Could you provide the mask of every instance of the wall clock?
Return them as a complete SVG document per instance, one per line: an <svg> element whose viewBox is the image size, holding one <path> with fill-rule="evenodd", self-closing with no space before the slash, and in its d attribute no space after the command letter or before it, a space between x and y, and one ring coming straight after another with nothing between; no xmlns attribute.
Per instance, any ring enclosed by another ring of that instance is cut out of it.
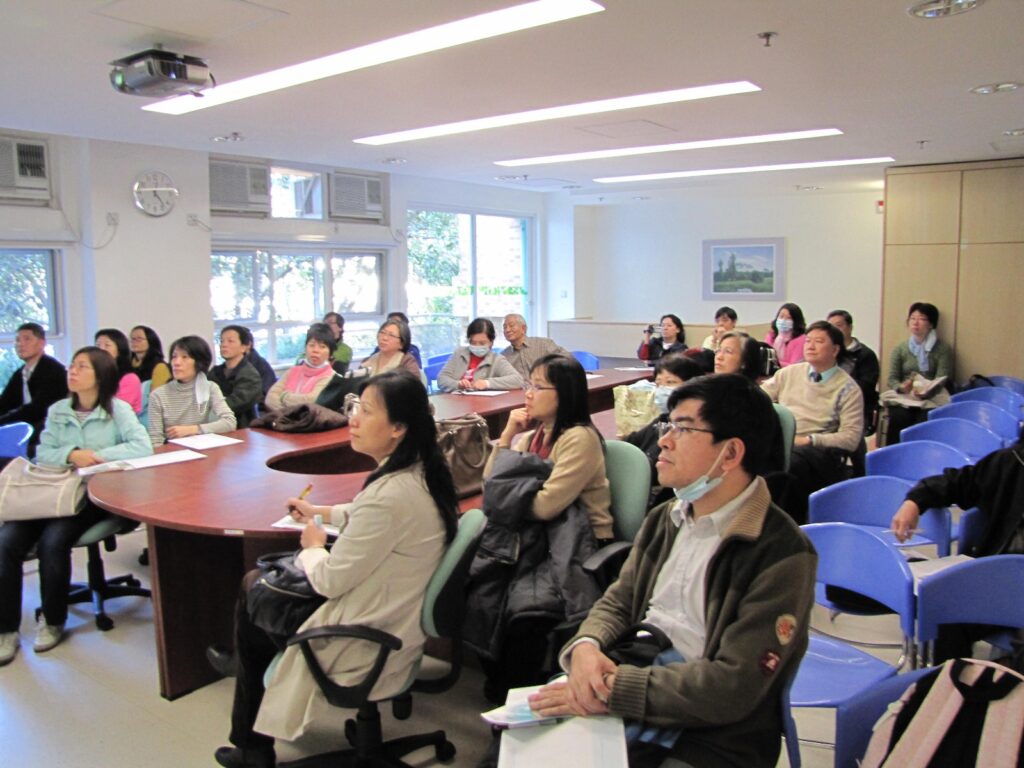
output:
<svg viewBox="0 0 1024 768"><path fill-rule="evenodd" d="M132 193L135 206L144 213L155 217L167 215L173 208L179 195L179 190L167 174L159 171L149 171L139 174L132 186Z"/></svg>

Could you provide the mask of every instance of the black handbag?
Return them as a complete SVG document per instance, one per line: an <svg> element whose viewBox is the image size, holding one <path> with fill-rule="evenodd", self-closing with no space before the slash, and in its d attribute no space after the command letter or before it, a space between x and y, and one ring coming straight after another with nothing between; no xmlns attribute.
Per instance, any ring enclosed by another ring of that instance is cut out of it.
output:
<svg viewBox="0 0 1024 768"><path fill-rule="evenodd" d="M261 574L246 594L246 603L251 623L273 635L289 638L327 599L314 590L305 573L295 562L298 552L277 552L258 557L256 565Z"/></svg>

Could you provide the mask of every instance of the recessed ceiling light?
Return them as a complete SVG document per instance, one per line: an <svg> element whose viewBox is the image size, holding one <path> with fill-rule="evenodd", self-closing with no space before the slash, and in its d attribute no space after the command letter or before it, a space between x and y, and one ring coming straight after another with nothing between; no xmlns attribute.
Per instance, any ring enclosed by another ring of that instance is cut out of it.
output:
<svg viewBox="0 0 1024 768"><path fill-rule="evenodd" d="M408 162L406 158L398 157L389 157L385 158L381 161L383 164L394 165L403 165Z"/></svg>
<svg viewBox="0 0 1024 768"><path fill-rule="evenodd" d="M515 182L526 181L529 177L526 175L499 175L494 177L494 179L499 181L506 182Z"/></svg>
<svg viewBox="0 0 1024 768"><path fill-rule="evenodd" d="M511 167L632 156L669 152L776 142L842 135L842 131L833 128L719 139L712 139L668 144L573 153L511 160L495 161L497 165Z"/></svg>
<svg viewBox="0 0 1024 768"><path fill-rule="evenodd" d="M530 2L420 30L216 86L200 92L202 99L190 95L170 99L144 106L143 110L178 115L212 107L345 73L485 39L603 11L604 7L591 0L536 0Z"/></svg>
<svg viewBox="0 0 1024 768"><path fill-rule="evenodd" d="M582 189L581 185L571 184L567 184L569 185L563 185L562 188L564 190L571 190Z"/></svg>
<svg viewBox="0 0 1024 768"><path fill-rule="evenodd" d="M245 140L244 136L238 132L233 132L229 134L212 137L211 140L215 142L240 142Z"/></svg>
<svg viewBox="0 0 1024 768"><path fill-rule="evenodd" d="M824 188L820 186L812 185L802 185L796 184L795 189L799 192L807 192L818 191Z"/></svg>
<svg viewBox="0 0 1024 768"><path fill-rule="evenodd" d="M1002 82L980 85L969 89L971 92L982 95L990 95L998 93L1005 93L1014 91L1021 87L1021 84L1016 82Z"/></svg>
<svg viewBox="0 0 1024 768"><path fill-rule="evenodd" d="M645 201L650 199L650 197L648 196L634 196L631 198L635 201Z"/></svg>
<svg viewBox="0 0 1024 768"><path fill-rule="evenodd" d="M750 173L818 168L876 164L894 162L894 158L889 157L868 158L755 166L717 169L710 169L624 176L595 178L594 182L607 183L617 183L661 180L721 175Z"/></svg>
<svg viewBox="0 0 1024 768"><path fill-rule="evenodd" d="M508 126L650 106L736 94L760 91L759 87L747 81L741 81L711 85L701 86L580 103L475 119L355 139L356 143L379 145L451 135Z"/></svg>
<svg viewBox="0 0 1024 768"><path fill-rule="evenodd" d="M1003 134L1004 136L1013 137L1019 137L1024 136L1024 128L1017 128L1004 131Z"/></svg>
<svg viewBox="0 0 1024 768"><path fill-rule="evenodd" d="M928 19L944 18L973 10L982 4L986 0L928 0L916 4L908 9L908 13L916 17Z"/></svg>

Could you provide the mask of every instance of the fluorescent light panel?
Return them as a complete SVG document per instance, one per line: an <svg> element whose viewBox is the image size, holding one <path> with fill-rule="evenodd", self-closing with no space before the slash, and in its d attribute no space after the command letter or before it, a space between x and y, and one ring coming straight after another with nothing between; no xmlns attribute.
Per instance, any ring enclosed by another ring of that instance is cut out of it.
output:
<svg viewBox="0 0 1024 768"><path fill-rule="evenodd" d="M624 157L679 151L779 142L842 135L842 130L829 128L730 138L713 139L667 144L573 153L549 156L496 161L496 165L511 167Z"/></svg>
<svg viewBox="0 0 1024 768"><path fill-rule="evenodd" d="M727 83L694 87L594 101L463 121L356 139L356 143L379 145L432 138L508 126L525 124L563 118L609 112L648 106L760 91L759 87L747 81Z"/></svg>
<svg viewBox="0 0 1024 768"><path fill-rule="evenodd" d="M143 106L144 110L175 115L180 115L291 87L325 78L464 44L603 11L604 7L591 0L537 0L523 4L459 20L395 37L206 89L200 99L190 94Z"/></svg>
<svg viewBox="0 0 1024 768"><path fill-rule="evenodd" d="M783 164L700 170L596 178L592 181L603 183L618 183L662 180L708 176L806 169L888 163L895 160L891 157L867 158Z"/></svg>

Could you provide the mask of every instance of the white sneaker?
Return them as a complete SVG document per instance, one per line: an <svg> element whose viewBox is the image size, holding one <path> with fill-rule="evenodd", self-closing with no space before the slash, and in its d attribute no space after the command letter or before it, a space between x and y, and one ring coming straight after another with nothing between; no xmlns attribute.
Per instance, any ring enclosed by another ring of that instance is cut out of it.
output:
<svg viewBox="0 0 1024 768"><path fill-rule="evenodd" d="M19 647L19 632L10 632L8 633L0 633L0 667L10 663L16 655Z"/></svg>
<svg viewBox="0 0 1024 768"><path fill-rule="evenodd" d="M64 625L50 625L46 623L44 618L40 618L37 624L37 629L33 645L33 650L37 653L43 653L49 651L60 643L64 636Z"/></svg>

